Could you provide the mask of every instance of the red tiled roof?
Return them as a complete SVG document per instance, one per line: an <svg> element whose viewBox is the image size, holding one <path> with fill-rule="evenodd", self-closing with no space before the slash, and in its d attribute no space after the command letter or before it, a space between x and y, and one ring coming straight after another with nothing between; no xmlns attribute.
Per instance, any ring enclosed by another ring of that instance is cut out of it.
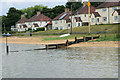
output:
<svg viewBox="0 0 120 80"><path fill-rule="evenodd" d="M105 2L103 3L97 7L97 9L100 8L105 8L117 6L120 6L120 2Z"/></svg>
<svg viewBox="0 0 120 80"><path fill-rule="evenodd" d="M93 13L95 16L96 17L101 17L99 13L97 12L93 12Z"/></svg>
<svg viewBox="0 0 120 80"><path fill-rule="evenodd" d="M78 22L82 22L81 17L75 17L77 23Z"/></svg>
<svg viewBox="0 0 120 80"><path fill-rule="evenodd" d="M80 14L88 14L88 6L87 5L84 7L80 7L80 8L75 11L77 12L74 12L75 15ZM90 13L94 12L95 11L95 7L91 6L90 7Z"/></svg>
<svg viewBox="0 0 120 80"><path fill-rule="evenodd" d="M69 21L69 16L71 12L70 10L67 15L61 19L64 19L68 21ZM53 19L54 20L60 20L58 19L66 13L64 12L62 13Z"/></svg>
<svg viewBox="0 0 120 80"><path fill-rule="evenodd" d="M28 19L24 17L20 19L17 23L24 23L28 21Z"/></svg>
<svg viewBox="0 0 120 80"><path fill-rule="evenodd" d="M50 21L52 20L48 17L42 14L38 15L35 15L29 19L30 22L39 21Z"/></svg>

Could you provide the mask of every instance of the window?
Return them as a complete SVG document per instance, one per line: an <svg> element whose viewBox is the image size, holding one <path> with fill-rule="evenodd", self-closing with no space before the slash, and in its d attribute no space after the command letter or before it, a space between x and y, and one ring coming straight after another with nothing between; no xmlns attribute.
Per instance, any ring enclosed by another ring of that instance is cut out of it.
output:
<svg viewBox="0 0 120 80"><path fill-rule="evenodd" d="M70 24L68 24L68 27L70 27Z"/></svg>
<svg viewBox="0 0 120 80"><path fill-rule="evenodd" d="M114 11L116 8L117 7L113 7L112 10Z"/></svg>
<svg viewBox="0 0 120 80"><path fill-rule="evenodd" d="M92 18L92 22L94 22L94 18Z"/></svg>
<svg viewBox="0 0 120 80"><path fill-rule="evenodd" d="M45 21L46 23L48 22L46 21Z"/></svg>
<svg viewBox="0 0 120 80"><path fill-rule="evenodd" d="M119 19L118 18L116 15L114 18L115 21Z"/></svg>
<svg viewBox="0 0 120 80"><path fill-rule="evenodd" d="M80 26L80 23L78 23L78 26Z"/></svg>
<svg viewBox="0 0 120 80"><path fill-rule="evenodd" d="M60 20L60 23L62 23L62 20Z"/></svg>
<svg viewBox="0 0 120 80"><path fill-rule="evenodd" d="M30 23L27 24L30 25Z"/></svg>
<svg viewBox="0 0 120 80"><path fill-rule="evenodd" d="M64 29L62 28L64 27L60 27L60 30Z"/></svg>
<svg viewBox="0 0 120 80"><path fill-rule="evenodd" d="M55 21L55 24L58 24L58 21Z"/></svg>
<svg viewBox="0 0 120 80"><path fill-rule="evenodd" d="M106 8L102 9L103 12L107 11L106 10Z"/></svg>
<svg viewBox="0 0 120 80"><path fill-rule="evenodd" d="M74 27L76 27L76 23L74 23Z"/></svg>
<svg viewBox="0 0 120 80"><path fill-rule="evenodd" d="M58 27L55 27L55 30L58 30Z"/></svg>
<svg viewBox="0 0 120 80"><path fill-rule="evenodd" d="M103 17L103 21L107 21L107 17Z"/></svg>
<svg viewBox="0 0 120 80"><path fill-rule="evenodd" d="M85 16L86 18L86 13Z"/></svg>
<svg viewBox="0 0 120 80"><path fill-rule="evenodd" d="M99 22L99 18L97 18L97 22Z"/></svg>

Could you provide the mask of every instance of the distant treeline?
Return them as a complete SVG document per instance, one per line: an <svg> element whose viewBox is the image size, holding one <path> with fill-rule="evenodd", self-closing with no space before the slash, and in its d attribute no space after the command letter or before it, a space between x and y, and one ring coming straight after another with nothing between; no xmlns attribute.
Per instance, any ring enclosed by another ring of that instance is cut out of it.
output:
<svg viewBox="0 0 120 80"><path fill-rule="evenodd" d="M83 5L81 2L67 2L65 6L63 5L59 5L52 8L48 8L47 6L39 5L35 5L34 7L30 7L23 9L21 9L19 10L13 7L10 7L8 11L7 16L3 15L2 18L2 29L4 32L4 27L3 29L4 25L7 31L8 31L12 30L9 28L14 25L15 27L16 22L21 18L21 14L24 14L27 19L28 17L28 19L33 16L38 12L36 11L39 11L43 14L47 16L52 19L54 18L63 12L64 12L65 8L69 8L71 11L71 3L73 8L72 7L72 11L78 10L77 9ZM95 7L96 7L102 3L104 2L91 2L91 5Z"/></svg>

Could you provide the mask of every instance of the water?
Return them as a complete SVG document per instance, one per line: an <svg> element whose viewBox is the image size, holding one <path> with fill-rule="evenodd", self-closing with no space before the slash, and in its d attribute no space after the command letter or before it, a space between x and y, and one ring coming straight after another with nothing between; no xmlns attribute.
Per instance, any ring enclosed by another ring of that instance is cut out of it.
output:
<svg viewBox="0 0 120 80"><path fill-rule="evenodd" d="M51 50L32 50L34 49L40 48L45 46L39 45L35 45L17 44L9 44L10 50L9 55L6 54L4 49L5 45L3 43L3 71L2 76L5 78L118 78L118 48L98 48L100 47L75 48ZM32 51L25 51L27 50L31 50Z"/></svg>

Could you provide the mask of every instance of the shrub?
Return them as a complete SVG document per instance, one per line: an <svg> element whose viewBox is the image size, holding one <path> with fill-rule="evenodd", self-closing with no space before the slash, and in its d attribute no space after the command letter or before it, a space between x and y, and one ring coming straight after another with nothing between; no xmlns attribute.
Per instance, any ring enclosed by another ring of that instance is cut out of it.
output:
<svg viewBox="0 0 120 80"><path fill-rule="evenodd" d="M41 31L45 31L45 28L43 27L39 28L36 29L38 30L34 30L34 32Z"/></svg>

